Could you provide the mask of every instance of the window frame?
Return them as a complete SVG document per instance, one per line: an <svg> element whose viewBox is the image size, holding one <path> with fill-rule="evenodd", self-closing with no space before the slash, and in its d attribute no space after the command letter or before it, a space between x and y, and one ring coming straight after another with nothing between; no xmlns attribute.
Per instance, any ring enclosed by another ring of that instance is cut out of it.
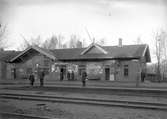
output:
<svg viewBox="0 0 167 119"><path fill-rule="evenodd" d="M124 76L127 77L129 76L129 65L125 64L127 65L124 65L124 70L123 68L124 72Z"/></svg>

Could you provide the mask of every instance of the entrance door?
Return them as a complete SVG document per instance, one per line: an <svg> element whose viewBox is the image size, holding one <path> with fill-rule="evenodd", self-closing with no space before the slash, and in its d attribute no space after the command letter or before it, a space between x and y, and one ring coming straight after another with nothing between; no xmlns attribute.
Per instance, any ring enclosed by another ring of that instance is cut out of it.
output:
<svg viewBox="0 0 167 119"><path fill-rule="evenodd" d="M105 80L109 80L110 78L110 68L105 68Z"/></svg>
<svg viewBox="0 0 167 119"><path fill-rule="evenodd" d="M64 71L65 73L64 68L61 68L60 71L60 80L62 81L64 78Z"/></svg>
<svg viewBox="0 0 167 119"><path fill-rule="evenodd" d="M12 71L12 78L15 79L16 79L16 68L13 68Z"/></svg>

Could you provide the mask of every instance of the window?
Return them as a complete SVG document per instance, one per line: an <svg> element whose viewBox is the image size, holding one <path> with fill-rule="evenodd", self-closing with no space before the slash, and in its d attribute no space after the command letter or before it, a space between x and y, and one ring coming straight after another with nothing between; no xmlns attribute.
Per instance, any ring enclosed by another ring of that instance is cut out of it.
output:
<svg viewBox="0 0 167 119"><path fill-rule="evenodd" d="M86 70L86 66L84 65L79 65L79 69L78 72L81 77L82 73L82 72Z"/></svg>
<svg viewBox="0 0 167 119"><path fill-rule="evenodd" d="M128 76L129 74L129 72L128 65L124 65L124 76Z"/></svg>
<svg viewBox="0 0 167 119"><path fill-rule="evenodd" d="M46 57L44 57L44 66L47 67L49 66L50 62L50 60Z"/></svg>

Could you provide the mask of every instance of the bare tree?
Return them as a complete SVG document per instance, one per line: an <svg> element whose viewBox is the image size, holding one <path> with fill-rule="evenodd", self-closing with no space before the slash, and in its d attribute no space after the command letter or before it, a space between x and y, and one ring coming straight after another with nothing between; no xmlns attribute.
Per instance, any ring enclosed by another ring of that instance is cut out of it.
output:
<svg viewBox="0 0 167 119"><path fill-rule="evenodd" d="M160 40L161 38L162 40L161 39L162 44L161 42L162 46L162 58L160 59L162 59L161 63L161 67L162 79L164 79L165 74L167 77L167 32L163 30L161 30Z"/></svg>
<svg viewBox="0 0 167 119"><path fill-rule="evenodd" d="M64 39L64 38L60 33L59 35L55 36L57 35L53 35L42 43L41 41L41 37L39 36L36 38L32 38L28 40L23 36L21 34L22 39L23 37L23 42L18 49L19 50L23 50L30 46L37 46L42 47L48 49L55 49L68 48L66 47L73 48L81 48L83 47L83 43L77 35L71 35L71 37L68 43L63 43Z"/></svg>
<svg viewBox="0 0 167 119"><path fill-rule="evenodd" d="M76 35L71 35L71 38L69 42L69 47L72 48L82 48L83 47L83 43L81 42L79 37Z"/></svg>
<svg viewBox="0 0 167 119"><path fill-rule="evenodd" d="M23 36L23 43L16 49L21 51L22 50L24 50L30 46L30 44Z"/></svg>
<svg viewBox="0 0 167 119"><path fill-rule="evenodd" d="M67 44L63 44L62 47L63 49L67 48Z"/></svg>
<svg viewBox="0 0 167 119"><path fill-rule="evenodd" d="M30 45L33 46L37 46L41 47L42 43L41 40L42 40L39 34L36 38L34 38L32 37L29 42L30 42Z"/></svg>
<svg viewBox="0 0 167 119"><path fill-rule="evenodd" d="M49 37L47 40L46 39L44 43L42 43L42 47L46 48L47 49L54 49L69 48L82 48L84 46L84 42L86 41L83 41L85 40L81 41L79 36L72 34L74 35L71 35L69 42L63 43L64 39L64 36L60 34L59 35L55 36L57 35L53 35L50 39Z"/></svg>
<svg viewBox="0 0 167 119"><path fill-rule="evenodd" d="M82 47L86 47L86 39L84 37L82 40Z"/></svg>
<svg viewBox="0 0 167 119"><path fill-rule="evenodd" d="M2 25L0 22L0 49L3 49L7 47L7 42L4 36L5 36L6 29L6 25Z"/></svg>
<svg viewBox="0 0 167 119"><path fill-rule="evenodd" d="M69 43L69 47L72 48L76 48L77 36L75 35L71 35L71 37Z"/></svg>
<svg viewBox="0 0 167 119"><path fill-rule="evenodd" d="M41 47L42 45L41 41L41 37L39 36L38 36L35 38L27 39L22 35L20 36L23 38L23 42L18 49L19 50L24 50L29 47L32 46L37 46Z"/></svg>
<svg viewBox="0 0 167 119"><path fill-rule="evenodd" d="M43 47L47 49L53 49L57 48L58 42L58 40L56 36L54 34L52 37L48 39L43 43Z"/></svg>
<svg viewBox="0 0 167 119"><path fill-rule="evenodd" d="M62 47L66 45L63 44L64 38L64 36L60 34L57 36L58 40L58 47L56 48L61 48L59 49L64 48Z"/></svg>
<svg viewBox="0 0 167 119"><path fill-rule="evenodd" d="M164 73L162 69L163 65L162 66L163 61L166 61L167 59L167 53L166 55L167 51L167 47L166 49L167 45L167 34L164 30L160 30L162 31L156 33L155 38L155 53L157 60L157 68L156 66L157 71L156 69L157 77L160 81L162 79L161 74L162 73Z"/></svg>
<svg viewBox="0 0 167 119"><path fill-rule="evenodd" d="M66 47L65 44L62 43L62 42L64 39L65 38L61 35L55 36L57 35L53 35L53 36L45 41L42 45L42 47L46 48L47 49L56 49L65 48Z"/></svg>

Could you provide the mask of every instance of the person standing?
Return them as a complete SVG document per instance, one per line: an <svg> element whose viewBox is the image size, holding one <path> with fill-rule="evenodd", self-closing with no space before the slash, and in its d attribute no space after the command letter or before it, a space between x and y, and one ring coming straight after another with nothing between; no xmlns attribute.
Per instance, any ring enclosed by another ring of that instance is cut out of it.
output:
<svg viewBox="0 0 167 119"><path fill-rule="evenodd" d="M67 74L67 78L69 82L70 79L70 72L68 71Z"/></svg>
<svg viewBox="0 0 167 119"><path fill-rule="evenodd" d="M74 72L73 70L71 74L71 79L74 80L75 79Z"/></svg>
<svg viewBox="0 0 167 119"><path fill-rule="evenodd" d="M60 81L63 81L63 71L61 71L60 74Z"/></svg>
<svg viewBox="0 0 167 119"><path fill-rule="evenodd" d="M44 78L45 74L44 71L41 71L39 78L40 78L40 86L43 86L44 84Z"/></svg>
<svg viewBox="0 0 167 119"><path fill-rule="evenodd" d="M31 73L29 77L30 85L33 86L34 84L35 79L33 73Z"/></svg>
<svg viewBox="0 0 167 119"><path fill-rule="evenodd" d="M141 74L141 82L144 82L145 78L146 75L144 71L142 71Z"/></svg>
<svg viewBox="0 0 167 119"><path fill-rule="evenodd" d="M83 71L82 74L82 86L85 87L86 85L86 81L87 75L86 71Z"/></svg>

